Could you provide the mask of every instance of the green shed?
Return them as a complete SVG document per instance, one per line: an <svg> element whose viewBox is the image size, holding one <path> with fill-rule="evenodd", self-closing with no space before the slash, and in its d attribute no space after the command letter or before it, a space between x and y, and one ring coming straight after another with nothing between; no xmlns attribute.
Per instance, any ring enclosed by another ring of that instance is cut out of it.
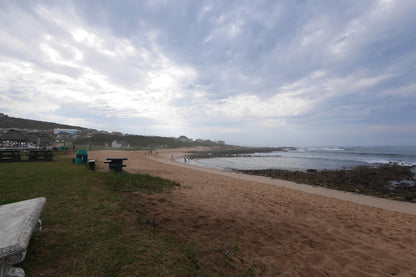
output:
<svg viewBox="0 0 416 277"><path fill-rule="evenodd" d="M83 164L87 164L88 160L88 156L87 151L83 150L78 150L76 156L76 157L74 162L78 164L85 163Z"/></svg>

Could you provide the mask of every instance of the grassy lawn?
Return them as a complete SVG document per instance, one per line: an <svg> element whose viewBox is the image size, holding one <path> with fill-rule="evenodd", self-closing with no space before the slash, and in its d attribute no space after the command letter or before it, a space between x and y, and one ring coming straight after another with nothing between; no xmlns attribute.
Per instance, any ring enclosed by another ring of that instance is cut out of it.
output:
<svg viewBox="0 0 416 277"><path fill-rule="evenodd" d="M43 228L42 232L33 235L25 261L20 265L25 271L27 276L196 276L205 275L197 265L198 250L189 245L181 245L167 238L156 235L148 230L141 223L145 215L138 205L125 196L127 192L142 191L149 193L166 193L179 184L156 177L145 175L121 173L117 174L90 171L87 166L75 164L68 158L57 158L50 162L0 162L0 205L42 196L48 198L42 214Z"/></svg>

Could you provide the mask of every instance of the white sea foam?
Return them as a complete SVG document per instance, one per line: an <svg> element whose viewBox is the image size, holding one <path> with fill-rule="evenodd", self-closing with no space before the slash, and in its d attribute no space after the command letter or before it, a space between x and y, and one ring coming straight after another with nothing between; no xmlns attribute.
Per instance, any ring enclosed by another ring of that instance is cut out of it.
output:
<svg viewBox="0 0 416 277"><path fill-rule="evenodd" d="M333 147L331 148L322 148L322 150L329 151L342 151L346 150L343 148Z"/></svg>
<svg viewBox="0 0 416 277"><path fill-rule="evenodd" d="M388 161L388 164L390 164L402 166L415 166L416 164L416 162L411 162L398 160L394 160L392 161Z"/></svg>

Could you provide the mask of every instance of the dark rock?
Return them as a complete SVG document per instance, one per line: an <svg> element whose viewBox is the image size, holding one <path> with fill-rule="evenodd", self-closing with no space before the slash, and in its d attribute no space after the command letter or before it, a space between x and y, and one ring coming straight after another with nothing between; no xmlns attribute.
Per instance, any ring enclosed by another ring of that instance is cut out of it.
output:
<svg viewBox="0 0 416 277"><path fill-rule="evenodd" d="M306 172L275 169L259 170L243 170L239 171L247 174L258 175L274 178L283 179L291 181L334 189L359 193L403 201L416 202L416 186L413 181L414 175L413 168L396 165L384 165L377 167L366 167L362 166L350 169L332 170L324 170L320 171L314 170L307 170Z"/></svg>

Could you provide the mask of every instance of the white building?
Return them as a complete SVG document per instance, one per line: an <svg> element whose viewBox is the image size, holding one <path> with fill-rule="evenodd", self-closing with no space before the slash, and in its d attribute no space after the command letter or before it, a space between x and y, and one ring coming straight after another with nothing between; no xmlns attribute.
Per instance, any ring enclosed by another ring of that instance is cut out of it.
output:
<svg viewBox="0 0 416 277"><path fill-rule="evenodd" d="M60 133L64 133L73 135L78 133L80 131L76 129L62 129L56 128L55 130L54 128L54 133L55 135Z"/></svg>
<svg viewBox="0 0 416 277"><path fill-rule="evenodd" d="M118 141L114 140L113 141L111 145L112 148L129 148L129 144L123 140L122 141Z"/></svg>

